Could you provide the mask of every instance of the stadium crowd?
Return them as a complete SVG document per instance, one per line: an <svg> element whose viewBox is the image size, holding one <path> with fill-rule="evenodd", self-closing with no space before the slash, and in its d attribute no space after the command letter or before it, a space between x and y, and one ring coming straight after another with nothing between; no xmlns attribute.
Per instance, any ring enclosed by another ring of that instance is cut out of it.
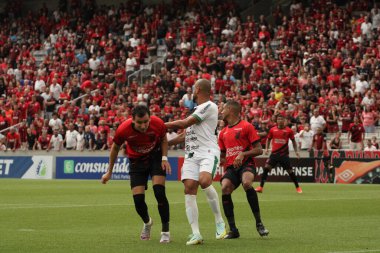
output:
<svg viewBox="0 0 380 253"><path fill-rule="evenodd" d="M131 0L118 5L98 6L94 0L80 0L60 1L59 10L50 10L44 5L36 12L25 12L21 0L9 1L0 23L0 132L0 150L32 149L37 150L106 150L110 148L115 130L119 124L128 118L134 105L145 102L153 113L167 121L185 118L195 105L192 100L192 86L198 78L209 79L213 86L213 99L222 107L224 102L230 99L240 101L243 107L242 118L253 123L262 137L262 145L266 142L265 135L274 124L276 115L285 115L288 124L298 136L301 150L310 150L314 134L320 131L330 134L348 133L353 149L379 150L376 138L380 101L380 9L366 0L348 1L337 1L317 0L308 5L300 1L294 1L286 12L279 6L273 9L271 23L263 15L256 21L251 15L241 19L238 6L231 0L213 4L202 1L173 0L171 4L144 5L138 0ZM167 50L161 71L142 83L135 79L128 81L128 76L156 59L159 47ZM47 54L38 65L33 53L37 50L44 50ZM169 139L179 134L171 130L167 133ZM375 138L364 143L369 132ZM220 129L225 124L221 120Z"/></svg>

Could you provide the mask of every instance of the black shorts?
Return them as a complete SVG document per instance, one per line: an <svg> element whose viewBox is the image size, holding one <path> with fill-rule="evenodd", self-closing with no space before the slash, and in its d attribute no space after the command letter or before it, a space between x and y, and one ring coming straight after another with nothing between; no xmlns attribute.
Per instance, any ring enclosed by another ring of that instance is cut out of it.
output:
<svg viewBox="0 0 380 253"><path fill-rule="evenodd" d="M232 166L227 167L225 174L222 177L220 182L222 182L225 178L230 180L235 187L236 190L242 182L242 176L244 172L250 172L255 175L256 175L256 168L252 165L244 165L239 168L235 168Z"/></svg>
<svg viewBox="0 0 380 253"><path fill-rule="evenodd" d="M145 186L145 189L147 189L147 182L150 177L161 175L159 176L166 176L166 171L162 169L161 165L162 161L162 153L160 149L160 151L152 153L146 156L138 158L134 158L129 159L130 163L130 182L131 188L138 186Z"/></svg>
<svg viewBox="0 0 380 253"><path fill-rule="evenodd" d="M270 165L273 168L277 166L279 164L283 169L287 170L291 170L292 168L290 163L290 159L288 155L273 154L272 153L268 159L267 158L266 164Z"/></svg>

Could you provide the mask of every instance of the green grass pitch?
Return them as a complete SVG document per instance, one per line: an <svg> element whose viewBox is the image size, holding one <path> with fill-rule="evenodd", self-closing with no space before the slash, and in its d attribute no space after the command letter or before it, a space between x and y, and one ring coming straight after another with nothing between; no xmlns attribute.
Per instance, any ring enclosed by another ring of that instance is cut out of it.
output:
<svg viewBox="0 0 380 253"><path fill-rule="evenodd" d="M44 181L36 180L19 180L1 179L0 184L0 253L23 252L50 252L78 252L82 253L91 252L107 253L114 252L227 252L337 252L341 253L356 252L380 252L380 185L346 185L302 184L304 194L297 194L292 183L267 183L263 194L259 195L263 220L270 233L268 238L260 238L255 229L255 224L243 191L240 187L233 195L237 225L242 237L235 240L216 240L214 219L203 192L199 192L198 199L201 232L205 240L204 245L186 246L185 243L190 230L185 214L183 188L181 182L167 182L167 193L171 209L171 227L172 243L164 245L159 243L161 225L153 193L150 185L146 198L150 214L154 221L151 241L140 241L139 236L142 223L135 211L128 181L111 181L106 185L101 185L99 181L59 180ZM220 198L220 185L215 183Z"/></svg>

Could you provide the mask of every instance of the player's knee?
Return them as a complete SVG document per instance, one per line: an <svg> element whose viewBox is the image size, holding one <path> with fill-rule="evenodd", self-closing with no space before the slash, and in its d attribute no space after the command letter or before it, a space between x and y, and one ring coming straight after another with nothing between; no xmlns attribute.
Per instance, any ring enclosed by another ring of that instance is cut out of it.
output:
<svg viewBox="0 0 380 253"><path fill-rule="evenodd" d="M291 169L286 169L286 171L287 171L289 175L294 174L294 171Z"/></svg>
<svg viewBox="0 0 380 253"><path fill-rule="evenodd" d="M184 182L183 180L184 186L184 194L187 195L195 195L197 194L198 186L198 182L193 180L185 180Z"/></svg>
<svg viewBox="0 0 380 253"><path fill-rule="evenodd" d="M243 181L242 184L242 186L245 191L251 188L252 188L252 182L248 180L247 181Z"/></svg>
<svg viewBox="0 0 380 253"><path fill-rule="evenodd" d="M296 177L298 177L296 175L292 169L287 170L288 173L291 178Z"/></svg>
<svg viewBox="0 0 380 253"><path fill-rule="evenodd" d="M203 177L205 178L200 178L199 181L199 183L202 189L204 189L208 187L212 184L212 179L210 178Z"/></svg>
<svg viewBox="0 0 380 253"><path fill-rule="evenodd" d="M226 195L227 194L231 194L233 191L233 186L229 183L225 183L223 180L222 182L222 194Z"/></svg>
<svg viewBox="0 0 380 253"><path fill-rule="evenodd" d="M163 185L154 185L153 188L156 200L159 202L167 201L165 190L165 186Z"/></svg>

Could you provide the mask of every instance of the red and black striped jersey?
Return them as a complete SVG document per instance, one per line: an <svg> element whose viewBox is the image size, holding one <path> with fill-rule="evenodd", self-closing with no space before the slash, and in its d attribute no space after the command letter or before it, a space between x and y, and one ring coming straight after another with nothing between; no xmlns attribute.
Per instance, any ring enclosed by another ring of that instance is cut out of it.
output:
<svg viewBox="0 0 380 253"><path fill-rule="evenodd" d="M270 139L272 144L272 154L287 155L289 154L289 150L288 145L289 139L294 141L294 134L292 130L289 127L279 128L276 126L272 128L271 128L268 134L268 139Z"/></svg>

